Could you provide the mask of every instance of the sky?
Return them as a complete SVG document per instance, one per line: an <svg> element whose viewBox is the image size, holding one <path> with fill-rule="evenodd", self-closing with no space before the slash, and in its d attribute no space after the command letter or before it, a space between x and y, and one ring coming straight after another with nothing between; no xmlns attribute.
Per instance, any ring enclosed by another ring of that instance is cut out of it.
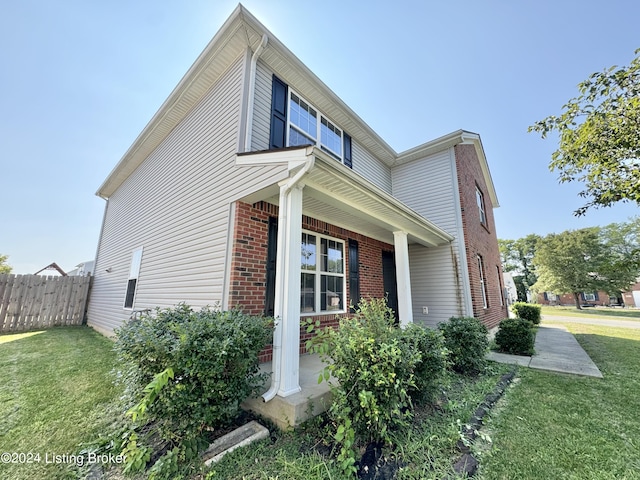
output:
<svg viewBox="0 0 640 480"><path fill-rule="evenodd" d="M626 221L640 212L636 204L621 204L576 218L572 212L582 205L579 184L561 184L547 166L558 143L555 136L544 140L526 128L549 115L560 113L565 102L578 94L576 85L592 73L614 65L628 65L640 43L640 3L635 0L437 1L324 0L320 2L280 0L245 0L243 4L398 153L461 128L480 134L501 206L494 211L498 238L511 239ZM105 203L95 192L236 6L237 1L93 0L23 0L0 3L0 254L7 255L15 273L32 273L55 261L66 271L95 257Z"/></svg>

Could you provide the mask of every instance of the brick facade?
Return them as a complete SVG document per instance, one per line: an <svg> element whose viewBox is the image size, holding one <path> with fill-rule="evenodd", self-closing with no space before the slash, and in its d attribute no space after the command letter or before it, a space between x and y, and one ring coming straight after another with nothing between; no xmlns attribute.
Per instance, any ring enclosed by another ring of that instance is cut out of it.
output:
<svg viewBox="0 0 640 480"><path fill-rule="evenodd" d="M503 297L502 268L499 252L493 212L488 191L474 145L459 144L454 147L458 178L461 212L464 235L474 316L478 318L489 328L497 326L500 321L508 316L506 304ZM484 307L482 292L478 255L482 257L486 293L488 307ZM476 197L476 187L480 190L484 198L485 224L482 223Z"/></svg>
<svg viewBox="0 0 640 480"><path fill-rule="evenodd" d="M263 315L265 310L268 236L269 217L278 217L278 206L265 202L259 202L253 205L237 202L235 208L235 228L233 240L229 300L229 307L241 307L244 312L253 315ZM302 216L302 229L344 240L345 244L345 265L348 265L348 240L352 239L358 241L360 296L366 298L379 298L385 295L383 284L382 251L394 251L394 246L307 216ZM302 316L302 321L309 318L321 320L321 326L338 326L338 320L335 314ZM305 352L305 341L311 337L301 326L301 354ZM272 351L270 345L260 355L260 362L271 360ZM348 276L347 274L346 305L357 303L359 299L351 299L349 295Z"/></svg>

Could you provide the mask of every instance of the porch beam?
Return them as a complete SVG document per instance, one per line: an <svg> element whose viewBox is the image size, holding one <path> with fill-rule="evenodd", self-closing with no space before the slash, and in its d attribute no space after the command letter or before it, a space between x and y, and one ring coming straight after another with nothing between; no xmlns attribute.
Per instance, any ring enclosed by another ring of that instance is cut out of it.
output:
<svg viewBox="0 0 640 480"><path fill-rule="evenodd" d="M413 314L410 275L408 244L408 236L406 232L402 231L393 231L394 243L398 300L398 314L401 326L405 326L413 322Z"/></svg>

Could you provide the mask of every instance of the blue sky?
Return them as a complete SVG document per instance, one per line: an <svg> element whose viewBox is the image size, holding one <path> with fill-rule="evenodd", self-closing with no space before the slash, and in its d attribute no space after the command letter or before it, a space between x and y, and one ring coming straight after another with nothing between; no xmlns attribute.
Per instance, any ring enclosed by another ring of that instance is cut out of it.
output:
<svg viewBox="0 0 640 480"><path fill-rule="evenodd" d="M623 221L639 213L637 205L621 205L575 218L571 213L580 206L579 185L559 184L547 167L557 141L527 133L527 126L548 115L560 113L562 105L577 93L576 85L591 73L616 64L627 65L640 45L640 3L633 0L587 1L374 1L324 0L320 2L249 0L242 3L398 152L461 128L480 133L501 205L495 212L498 237L515 238ZM0 253L8 255L15 273L32 273L54 261L66 270L95 256L105 202L94 193L238 3L226 0L164 1L21 0L0 5L0 182Z"/></svg>

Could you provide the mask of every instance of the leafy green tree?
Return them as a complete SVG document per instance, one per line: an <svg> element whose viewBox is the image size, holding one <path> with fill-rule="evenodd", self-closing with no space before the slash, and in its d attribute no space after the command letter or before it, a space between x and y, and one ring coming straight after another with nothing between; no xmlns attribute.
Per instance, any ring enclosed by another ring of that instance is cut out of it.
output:
<svg viewBox="0 0 640 480"><path fill-rule="evenodd" d="M525 237L515 240L498 240L503 269L508 272L514 272L513 278L516 288L519 301L527 301L527 293L533 284L537 281L537 277L533 263L533 259L536 249L537 243L541 237L536 234L530 234Z"/></svg>
<svg viewBox="0 0 640 480"><path fill-rule="evenodd" d="M0 254L0 274L7 274L11 273L12 269L12 267L6 263L6 262L9 256Z"/></svg>
<svg viewBox="0 0 640 480"><path fill-rule="evenodd" d="M553 154L549 167L551 171L558 170L560 183L575 181L583 182L586 188L578 194L588 200L585 204L573 213L578 216L583 215L591 207L607 207L619 201L640 203L640 115L640 48L629 66L619 68L614 66L603 71L594 73L578 85L580 95L569 100L559 116L552 115L529 127L529 131L539 132L544 139L552 130L559 134L559 147Z"/></svg>
<svg viewBox="0 0 640 480"><path fill-rule="evenodd" d="M613 223L601 228L601 239L605 246L607 252L608 262L602 267L601 274L609 280L610 286L604 289L612 295L618 296L629 287L628 279L636 279L640 273L640 217L636 217L628 222L622 223Z"/></svg>
<svg viewBox="0 0 640 480"><path fill-rule="evenodd" d="M533 289L537 291L549 291L561 293L572 293L576 303L576 307L580 309L580 293L602 290L608 293L618 293L628 288L638 276L640 264L635 257L613 254L611 244L607 242L607 236L599 226L547 235L538 242L535 256L533 260L539 277ZM620 268L625 261L633 265L628 268Z"/></svg>

